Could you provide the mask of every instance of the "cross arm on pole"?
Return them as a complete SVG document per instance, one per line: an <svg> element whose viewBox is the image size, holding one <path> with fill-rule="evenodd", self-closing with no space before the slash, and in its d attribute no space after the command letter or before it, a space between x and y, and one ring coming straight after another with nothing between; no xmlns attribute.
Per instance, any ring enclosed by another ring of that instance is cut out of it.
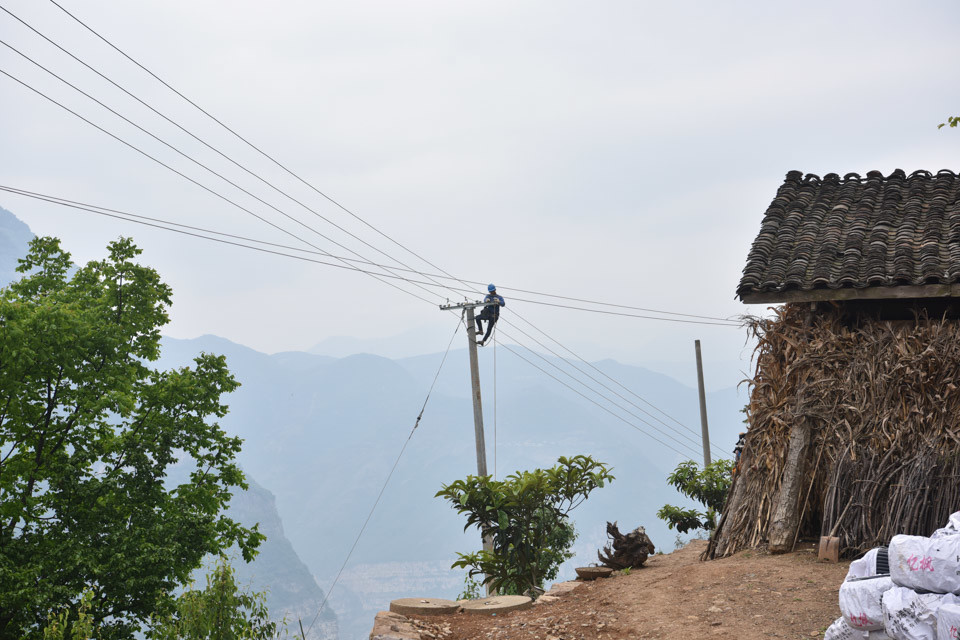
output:
<svg viewBox="0 0 960 640"><path fill-rule="evenodd" d="M457 303L442 305L438 305L441 310L473 309L478 307L495 306L499 306L499 301L495 300L490 302L481 302L481 301Z"/></svg>

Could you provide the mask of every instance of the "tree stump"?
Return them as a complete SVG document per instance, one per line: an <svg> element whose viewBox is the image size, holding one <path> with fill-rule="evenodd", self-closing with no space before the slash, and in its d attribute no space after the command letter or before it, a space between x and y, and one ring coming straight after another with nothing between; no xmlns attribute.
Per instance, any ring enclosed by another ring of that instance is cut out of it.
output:
<svg viewBox="0 0 960 640"><path fill-rule="evenodd" d="M655 552L654 546L642 526L625 535L620 533L616 522L612 523L607 522L607 534L611 541L604 548L602 552L598 550L598 558L603 565L615 570L627 568L640 568L646 561L649 555Z"/></svg>

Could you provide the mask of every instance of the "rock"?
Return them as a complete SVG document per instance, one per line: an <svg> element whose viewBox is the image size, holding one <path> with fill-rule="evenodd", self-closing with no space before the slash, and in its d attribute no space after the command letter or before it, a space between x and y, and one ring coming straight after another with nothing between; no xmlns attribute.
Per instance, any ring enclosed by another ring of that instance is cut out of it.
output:
<svg viewBox="0 0 960 640"><path fill-rule="evenodd" d="M369 640L421 640L421 636L413 625L405 616L395 613L382 611L377 614L375 619L374 626L369 636Z"/></svg>
<svg viewBox="0 0 960 640"><path fill-rule="evenodd" d="M581 582L573 581L556 583L543 595L552 596L558 596L578 588L583 585Z"/></svg>
<svg viewBox="0 0 960 640"><path fill-rule="evenodd" d="M534 606L553 603L559 600L558 596L546 595L546 594L539 598L534 602Z"/></svg>

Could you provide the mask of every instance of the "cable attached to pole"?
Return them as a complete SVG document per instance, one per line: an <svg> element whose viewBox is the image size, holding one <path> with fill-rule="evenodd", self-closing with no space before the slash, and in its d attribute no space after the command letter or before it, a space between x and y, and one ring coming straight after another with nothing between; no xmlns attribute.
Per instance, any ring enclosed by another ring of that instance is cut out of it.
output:
<svg viewBox="0 0 960 640"><path fill-rule="evenodd" d="M493 336L493 383L494 427L494 470L493 479L497 480L497 452L498 448L497 419L497 339L496 328L494 327Z"/></svg>
<svg viewBox="0 0 960 640"><path fill-rule="evenodd" d="M411 430L389 472L376 498L347 555L339 569L334 580L323 599L317 613L307 629L307 634L309 634L326 605L331 593L338 583L341 576L375 511L407 447L419 425L430 397L438 379L451 347L460 327L460 323L458 322L449 342L440 364Z"/></svg>

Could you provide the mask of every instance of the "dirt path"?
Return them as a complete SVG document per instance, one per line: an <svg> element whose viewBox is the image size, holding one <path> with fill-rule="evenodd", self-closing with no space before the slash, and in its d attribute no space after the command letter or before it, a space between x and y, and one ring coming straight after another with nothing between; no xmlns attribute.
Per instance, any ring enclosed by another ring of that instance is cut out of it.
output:
<svg viewBox="0 0 960 640"><path fill-rule="evenodd" d="M738 640L756 640L770 638L818 638L839 614L838 589L847 571L847 563L827 564L817 562L813 548L799 546L795 553L778 556L746 551L729 558L701 563L698 558L706 543L696 541L680 551L651 558L645 567L624 576L589 582L551 603L498 617L455 615L423 621L449 623L453 633L443 640L549 640L654 638L668 640L684 640L704 638L734 638Z"/></svg>

